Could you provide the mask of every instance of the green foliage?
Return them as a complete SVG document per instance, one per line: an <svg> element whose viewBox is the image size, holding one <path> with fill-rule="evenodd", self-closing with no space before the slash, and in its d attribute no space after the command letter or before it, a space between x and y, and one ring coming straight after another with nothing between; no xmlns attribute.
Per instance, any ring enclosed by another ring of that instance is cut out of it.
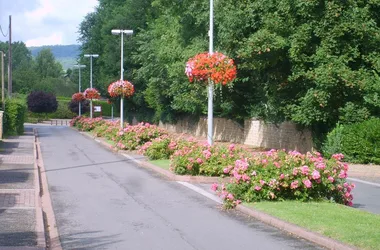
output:
<svg viewBox="0 0 380 250"><path fill-rule="evenodd" d="M338 126L328 134L326 143L325 143L323 152L328 156L337 153L343 153L345 156L345 160L354 163L371 163L380 164L380 118L374 118L363 122L342 126Z"/></svg>
<svg viewBox="0 0 380 250"><path fill-rule="evenodd" d="M23 134L24 130L24 124L27 108L24 101L20 99L13 98L11 99L6 99L5 103L4 122L4 134L9 135L19 135Z"/></svg>
<svg viewBox="0 0 380 250"><path fill-rule="evenodd" d="M93 102L93 106L101 106L102 111L102 115L104 116L111 117L112 115L112 105L103 100L96 100L94 101ZM114 117L116 117L120 115L117 108L117 104L114 104Z"/></svg>

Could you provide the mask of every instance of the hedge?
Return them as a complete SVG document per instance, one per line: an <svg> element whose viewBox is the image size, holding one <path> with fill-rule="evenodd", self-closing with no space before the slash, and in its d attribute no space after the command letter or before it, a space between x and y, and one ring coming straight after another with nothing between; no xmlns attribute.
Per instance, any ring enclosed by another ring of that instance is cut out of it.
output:
<svg viewBox="0 0 380 250"><path fill-rule="evenodd" d="M11 99L7 99L5 102L4 123L4 134L7 135L19 135L23 134L24 130L24 123L26 115L27 107L24 100L13 98Z"/></svg>

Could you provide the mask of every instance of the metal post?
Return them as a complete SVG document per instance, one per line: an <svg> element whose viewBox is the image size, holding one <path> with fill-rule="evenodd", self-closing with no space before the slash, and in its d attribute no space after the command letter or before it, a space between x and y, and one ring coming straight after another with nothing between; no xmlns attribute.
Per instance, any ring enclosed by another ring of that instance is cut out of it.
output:
<svg viewBox="0 0 380 250"><path fill-rule="evenodd" d="M79 94L81 91L81 65L78 64L79 72ZM79 116L81 116L81 100L79 103Z"/></svg>
<svg viewBox="0 0 380 250"><path fill-rule="evenodd" d="M113 122L114 118L114 114L113 103L111 106L111 119Z"/></svg>
<svg viewBox="0 0 380 250"><path fill-rule="evenodd" d="M123 109L124 105L124 98L125 97L121 96L120 107L120 127L123 128L124 126L124 113ZM119 33L121 34L121 81L123 81L123 32Z"/></svg>
<svg viewBox="0 0 380 250"><path fill-rule="evenodd" d="M90 88L92 88L92 56L90 56ZM93 106L92 100L91 98L90 103L90 118L93 118L93 109L92 104Z"/></svg>
<svg viewBox="0 0 380 250"><path fill-rule="evenodd" d="M4 80L4 53L5 52L1 51L1 62L2 66L1 71L2 69L2 75L1 79L2 83L1 82L2 90L2 109L4 112L5 108L5 88L4 83L5 85Z"/></svg>
<svg viewBox="0 0 380 250"><path fill-rule="evenodd" d="M213 83L211 79L209 79L208 90L208 127L207 140L210 146L213 144L213 86L214 88ZM210 0L210 20L209 41L209 53L212 54L213 52L213 0Z"/></svg>
<svg viewBox="0 0 380 250"><path fill-rule="evenodd" d="M12 94L12 23L11 14L9 17L9 48L8 55L9 59L8 64L8 97L11 98Z"/></svg>

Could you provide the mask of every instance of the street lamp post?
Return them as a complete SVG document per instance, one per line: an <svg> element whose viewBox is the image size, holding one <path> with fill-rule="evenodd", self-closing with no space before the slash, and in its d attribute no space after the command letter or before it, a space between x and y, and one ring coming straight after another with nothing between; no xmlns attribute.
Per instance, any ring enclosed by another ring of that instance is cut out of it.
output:
<svg viewBox="0 0 380 250"><path fill-rule="evenodd" d="M76 64L78 65L74 65L74 67L79 69L79 92L81 92L81 68L85 68L86 66L87 65ZM81 102L79 102L79 116L81 116Z"/></svg>
<svg viewBox="0 0 380 250"><path fill-rule="evenodd" d="M2 109L4 112L5 108L5 101L4 94L5 96L4 85L4 59L5 55L3 51L0 51L1 59L1 84L2 90L1 94L2 94Z"/></svg>
<svg viewBox="0 0 380 250"><path fill-rule="evenodd" d="M207 140L209 145L213 145L213 86L214 88L213 83L211 79L209 77L208 92L208 127ZM213 52L213 0L210 0L210 19L209 40L209 50L210 56Z"/></svg>
<svg viewBox="0 0 380 250"><path fill-rule="evenodd" d="M84 57L89 57L90 59L90 88L92 88L92 58L96 58L100 56L97 54L85 54ZM93 118L93 111L92 98L90 101L90 117Z"/></svg>
<svg viewBox="0 0 380 250"><path fill-rule="evenodd" d="M114 35L119 35L120 33L121 39L121 76L120 80L123 81L123 75L124 71L123 66L123 36L124 34L128 35L132 35L133 34L133 30L128 30L114 29L110 32ZM124 126L124 114L123 110L124 104L124 98L125 97L121 96L120 109L120 127L123 128Z"/></svg>

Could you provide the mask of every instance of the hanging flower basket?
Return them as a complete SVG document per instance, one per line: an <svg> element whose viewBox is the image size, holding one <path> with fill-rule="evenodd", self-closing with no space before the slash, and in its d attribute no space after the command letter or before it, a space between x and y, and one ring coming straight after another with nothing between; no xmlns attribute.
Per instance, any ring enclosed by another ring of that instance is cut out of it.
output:
<svg viewBox="0 0 380 250"><path fill-rule="evenodd" d="M118 96L125 97L131 97L134 93L134 88L133 84L128 81L124 80L123 81L119 80L118 81L111 83L108 88L108 91L111 97L120 97Z"/></svg>
<svg viewBox="0 0 380 250"><path fill-rule="evenodd" d="M225 85L233 81L236 77L237 72L233 60L229 58L222 53L216 52L212 54L205 52L206 53L201 53L188 60L186 67L185 72L191 82L196 81L207 83L209 78L211 79L214 84L220 84Z"/></svg>
<svg viewBox="0 0 380 250"><path fill-rule="evenodd" d="M84 93L79 92L72 95L72 100L76 102L81 102L85 100L85 98L83 94Z"/></svg>
<svg viewBox="0 0 380 250"><path fill-rule="evenodd" d="M84 94L83 92L85 98L88 99L98 99L100 98L100 94L97 89L93 88L87 88L84 92Z"/></svg>

